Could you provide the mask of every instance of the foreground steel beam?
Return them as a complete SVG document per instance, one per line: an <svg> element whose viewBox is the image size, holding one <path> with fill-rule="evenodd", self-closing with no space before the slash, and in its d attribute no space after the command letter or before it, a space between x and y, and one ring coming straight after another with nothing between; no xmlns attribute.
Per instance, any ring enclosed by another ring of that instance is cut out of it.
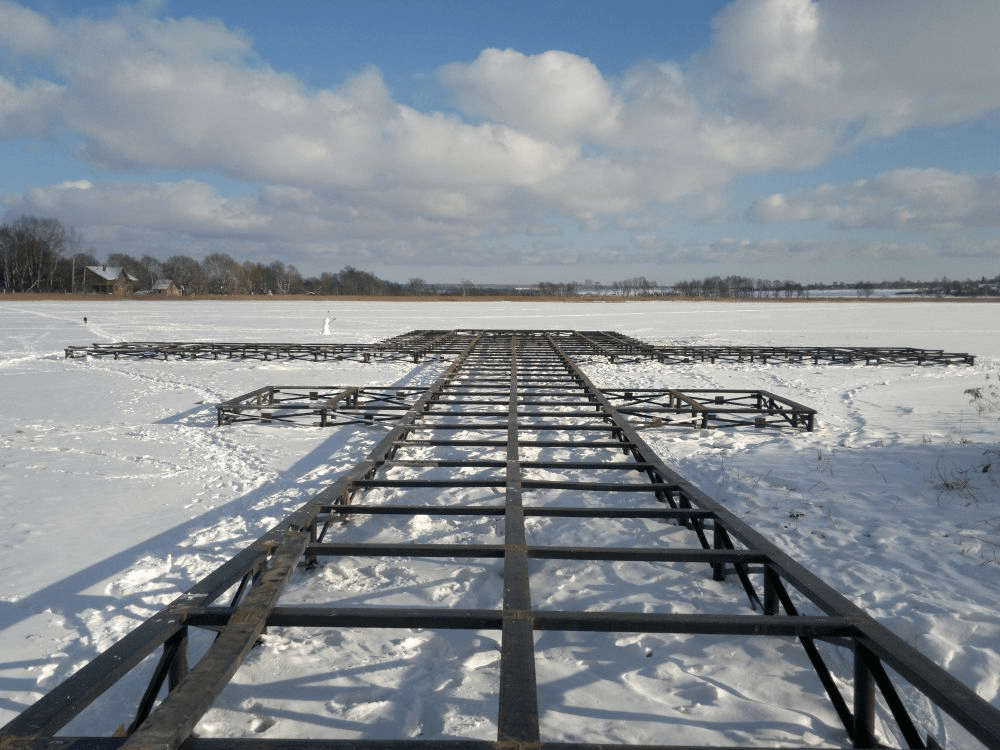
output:
<svg viewBox="0 0 1000 750"><path fill-rule="evenodd" d="M447 748L475 750L553 749L583 750L591 744L545 741L541 735L535 640L541 632L584 632L704 634L732 638L796 638L815 672L816 692L827 697L844 729L838 747L876 747L881 724L894 727L908 748L935 747L901 696L905 687L951 717L987 747L1000 747L1000 711L875 621L745 523L664 464L609 395L592 385L564 345L575 338L558 332L462 334L432 345L460 350L446 372L418 398L367 457L249 547L80 670L0 730L0 748L324 748L378 750ZM493 740L407 737L373 740L194 736L193 729L241 665L264 628L433 628L501 632L496 736ZM501 560L503 595L497 608L460 609L323 603L312 606L282 606L279 597L296 566L310 570L351 556L416 563L426 559ZM720 581L734 576L743 600L733 600L731 614L679 614L668 611L623 612L544 608L533 602L534 566L547 560L651 562ZM343 520L353 515L384 523L414 515L502 519L502 538L495 543L430 544L384 543L363 536L352 541L335 541ZM668 546L535 544L526 529L533 518L607 521L646 517L677 524L680 538ZM141 670L150 687L131 706L121 706L121 737L61 736L59 731L125 676ZM200 658L188 648L188 639L197 629L219 634ZM467 503L452 489L494 490L496 502ZM838 675L824 654L834 650L851 668ZM425 472L457 469L449 479ZM564 477L552 480L547 473L557 469ZM665 750L671 743L642 745ZM626 747L610 742L601 749Z"/></svg>

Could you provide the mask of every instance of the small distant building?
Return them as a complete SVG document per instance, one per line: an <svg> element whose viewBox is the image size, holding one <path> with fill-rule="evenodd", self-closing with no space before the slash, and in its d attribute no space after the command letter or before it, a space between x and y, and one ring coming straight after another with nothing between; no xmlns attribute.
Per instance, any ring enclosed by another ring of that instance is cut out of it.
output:
<svg viewBox="0 0 1000 750"><path fill-rule="evenodd" d="M155 282L151 291L152 294L167 296L182 296L182 290L171 280L165 279Z"/></svg>
<svg viewBox="0 0 1000 750"><path fill-rule="evenodd" d="M89 266L85 267L83 285L85 293L106 294L114 296L131 296L134 292L139 279L127 273L122 267L101 265L103 266Z"/></svg>

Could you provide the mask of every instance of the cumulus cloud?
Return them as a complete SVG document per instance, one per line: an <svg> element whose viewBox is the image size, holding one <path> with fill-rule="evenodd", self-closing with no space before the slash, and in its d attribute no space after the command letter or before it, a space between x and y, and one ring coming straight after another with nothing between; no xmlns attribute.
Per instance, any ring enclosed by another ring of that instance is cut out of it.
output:
<svg viewBox="0 0 1000 750"><path fill-rule="evenodd" d="M754 203L748 211L749 219L762 222L821 221L838 228L874 227L878 228L931 227L938 228L1000 226L1000 174L980 176L937 169L909 169L887 171L872 178L841 185L827 184L790 194L773 194Z"/></svg>
<svg viewBox="0 0 1000 750"><path fill-rule="evenodd" d="M442 218L439 204L449 198L446 194L415 191L391 199L383 195L329 195L309 188L269 185L252 194L226 197L206 182L189 180L149 182L76 180L32 189L7 203L12 214L56 216L70 226L86 228L86 238L101 253L125 251L135 255L203 255L216 245L237 257L268 262L279 256L292 263L356 264L369 257L381 262L447 266L460 263L495 264L489 242L513 233L502 211L491 217L479 216L475 222ZM399 210L400 200L407 200L407 210Z"/></svg>
<svg viewBox="0 0 1000 750"><path fill-rule="evenodd" d="M452 96L456 111L425 111L398 103L378 68L367 68L329 88L315 89L261 61L249 36L206 18L169 18L157 3L123 6L105 16L54 20L9 0L0 0L0 51L13 64L0 75L0 137L65 136L91 168L119 175L164 170L183 175L214 175L246 185L247 197L226 197L194 179L144 184L115 180L83 190L61 185L6 199L9 211L49 207L76 225L110 227L114 221L176 226L192 233L297 237L303 247L322 247L324 231L362 243L383 243L399 256L433 244L445 259L464 241L541 234L571 222L585 232L626 224L645 211L676 202L717 204L729 183L742 174L817 165L860 142L915 127L965 121L1000 109L1000 8L994 0L973 0L945 6L935 0L821 3L814 0L734 0L716 16L710 48L688 61L652 60L610 78L584 57L555 49L531 56L512 49L486 49L470 61L456 61L437 70L437 80ZM853 186L830 186L762 199L749 212L758 221L820 220L836 226L997 226L996 180L924 170L899 170Z"/></svg>
<svg viewBox="0 0 1000 750"><path fill-rule="evenodd" d="M114 225L125 215L134 223L150 228L181 233L267 233L271 217L257 209L254 201L244 198L223 198L209 185L193 180L151 183L143 182L105 182L95 186L89 179L64 182L54 186L34 188L14 204L24 213L62 216L71 225Z"/></svg>
<svg viewBox="0 0 1000 750"><path fill-rule="evenodd" d="M810 0L740 0L726 7L716 20L713 45L685 74L676 62L644 64L611 82L586 58L556 50L528 56L514 50L485 49L473 62L444 65L438 76L471 122L438 112L422 112L397 104L377 68L366 69L334 88L313 91L258 59L249 38L210 19L158 17L145 6L125 7L114 16L54 22L7 0L0 5L6 21L0 34L8 54L31 59L51 77L18 83L4 79L0 123L22 132L45 121L79 134L93 163L114 169L185 168L213 169L234 178L316 187L454 189L485 185L533 190L551 199L579 177L607 172L607 213L632 210L646 202L670 201L724 184L741 172L821 163L846 138L862 131L883 133L942 119L967 117L1000 105L996 45L970 45L958 32L980 34L998 14L986 12L993 0L973 0L943 13L938 4L923 1L819 4ZM869 44L867 28L894 28L896 45ZM565 198L564 210L589 215L598 201ZM924 29L945 18L945 33L930 37Z"/></svg>
<svg viewBox="0 0 1000 750"><path fill-rule="evenodd" d="M61 87L34 82L20 87L0 105L0 118L44 116L40 102L31 104L43 94L59 93L59 114L64 125L82 136L86 156L95 164L111 169L184 168L213 169L232 178L324 187L370 188L381 182L423 187L486 184L531 185L566 162L567 149L498 123L467 124L439 113L422 113L396 104L376 68L364 70L334 89L308 90L300 81L257 60L248 39L214 21L199 19L158 19L134 9L104 20L81 18L56 25L29 13L12 14L8 35L17 36L16 23L29 27L32 36L49 40L11 50L42 58Z"/></svg>
<svg viewBox="0 0 1000 750"><path fill-rule="evenodd" d="M741 83L748 93L769 97L781 96L788 92L835 86L843 74L843 65L829 46L821 21L821 6L805 0L762 0L754 2L733 3L723 10L714 22L715 33L711 53L711 65L741 78Z"/></svg>
<svg viewBox="0 0 1000 750"><path fill-rule="evenodd" d="M0 48L15 57L47 54L55 48L55 41L54 27L43 15L9 0L0 0L0 18L5 22L0 25Z"/></svg>
<svg viewBox="0 0 1000 750"><path fill-rule="evenodd" d="M470 113L512 126L557 142L573 142L583 138L604 136L613 129L620 104L607 81L590 61L570 53L554 50L531 56L513 50L486 49L471 64L453 63L440 69L441 79L454 93L461 108Z"/></svg>
<svg viewBox="0 0 1000 750"><path fill-rule="evenodd" d="M58 114L60 101L63 92L62 87L54 83L42 80L35 80L22 85L0 75L0 137L37 136L51 133L56 130L55 123L59 118Z"/></svg>
<svg viewBox="0 0 1000 750"><path fill-rule="evenodd" d="M880 2L819 3L814 0L747 0L729 5L716 19L714 39L699 71L700 81L731 114L831 129L844 143L854 143L899 132L910 127L958 122L1000 108L1000 89L997 85L1000 55L995 39L1000 29L1000 7L992 0L970 0L945 6L934 0L887 0Z"/></svg>

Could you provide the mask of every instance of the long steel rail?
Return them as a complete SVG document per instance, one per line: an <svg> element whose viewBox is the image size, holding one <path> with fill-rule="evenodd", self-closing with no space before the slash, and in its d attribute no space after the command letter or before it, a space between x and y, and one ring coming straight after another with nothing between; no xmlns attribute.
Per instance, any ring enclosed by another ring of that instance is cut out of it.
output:
<svg viewBox="0 0 1000 750"><path fill-rule="evenodd" d="M488 332L460 338L464 350L362 461L280 523L0 729L0 748L327 748L341 750L556 748L574 750L599 746L548 739L543 732L536 667L536 639L543 631L702 634L734 638L796 638L815 673L816 693L827 696L843 728L843 742L828 747L879 747L881 726L889 726L906 748L937 746L913 716L907 697L914 690L988 747L1000 747L1000 711L871 618L741 520L665 465L608 397L588 380L554 334ZM194 729L238 671L264 631L284 628L345 629L417 628L500 632L500 659L494 739L400 737L396 739L292 739L258 735L236 738L211 737ZM292 606L281 602L293 573L354 557L409 561L495 559L502 565L502 595L498 606L482 609L343 604L335 600ZM734 576L743 595L728 614L677 614L661 611L625 612L541 607L531 597L551 560L650 562L699 570L719 581ZM349 532L358 521L417 517L503 520L500 539L458 544L377 543ZM632 523L646 519L675 523L687 544L597 546L533 543L529 529L541 521ZM122 728L108 736L61 734L64 727L134 671L142 673L146 688L128 705L115 698ZM218 634L201 655L188 648L195 631ZM838 674L829 657L831 649L852 664L848 674ZM463 499L470 490L486 492L497 501ZM598 747L616 749L630 746L609 741ZM669 741L642 747L674 748Z"/></svg>

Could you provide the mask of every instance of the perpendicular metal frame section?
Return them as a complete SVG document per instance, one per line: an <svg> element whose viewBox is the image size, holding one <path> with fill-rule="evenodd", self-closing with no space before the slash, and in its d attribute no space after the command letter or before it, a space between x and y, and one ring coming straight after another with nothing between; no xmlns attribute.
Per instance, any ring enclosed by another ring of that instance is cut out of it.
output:
<svg viewBox="0 0 1000 750"><path fill-rule="evenodd" d="M652 359L666 364L707 363L810 364L918 365L975 365L975 356L967 353L909 347L795 346L683 345L653 344L616 332L594 331L579 333L591 347L612 359L633 360Z"/></svg>
<svg viewBox="0 0 1000 750"><path fill-rule="evenodd" d="M233 342L117 342L65 347L65 358L97 357L153 359L254 359L265 360L294 359L311 361L352 360L366 363L376 359L409 359L417 363L426 357L454 357L472 336L516 336L524 338L546 334L561 337L565 350L576 358L591 356L602 357L614 362L653 360L666 364L694 363L822 364L909 365L974 365L975 357L971 354L908 347L766 346L724 346L651 344L614 331L589 331L555 330L549 331L456 329L452 330L416 330L372 344L356 343L332 343L312 344Z"/></svg>
<svg viewBox="0 0 1000 750"><path fill-rule="evenodd" d="M394 421L402 418L426 389L421 387L360 386L268 385L216 405L218 426L247 422L302 424L324 427L348 424L371 424Z"/></svg>
<svg viewBox="0 0 1000 750"><path fill-rule="evenodd" d="M602 389L619 411L647 427L731 428L736 427L789 427L812 432L815 424L815 409L765 390L726 389L659 389L626 387ZM424 389L420 388L273 385L262 387L216 405L218 426L249 422L300 424L323 427L350 424L374 424L399 419ZM523 404L520 416L531 416L530 404ZM473 417L477 413L471 404L464 416ZM580 415L591 416L592 410Z"/></svg>
<svg viewBox="0 0 1000 750"><path fill-rule="evenodd" d="M65 347L65 358L77 358L88 357L118 359L122 358L145 359L195 359L216 360L249 359L267 361L287 359L319 362L324 361L350 360L368 363L373 357L385 356L385 350L378 344L308 344L241 342L138 342L95 343L89 345Z"/></svg>
<svg viewBox="0 0 1000 750"><path fill-rule="evenodd" d="M630 388L602 388L620 413L633 417L641 417L646 420L642 426L655 427L664 424L682 424L697 428L752 426L759 428L788 426L805 431L814 431L816 411L800 403L768 391L757 389L672 389Z"/></svg>
<svg viewBox="0 0 1000 750"><path fill-rule="evenodd" d="M455 337L448 332L413 332L375 343L277 343L255 342L168 342L148 341L101 343L65 347L64 358L81 358L89 356L97 358L169 359L242 360L300 360L318 362L347 360L367 363L375 359L408 360L419 362L424 356L434 356L434 351L441 350L443 354L454 356L460 350L444 346L446 341L455 342Z"/></svg>

